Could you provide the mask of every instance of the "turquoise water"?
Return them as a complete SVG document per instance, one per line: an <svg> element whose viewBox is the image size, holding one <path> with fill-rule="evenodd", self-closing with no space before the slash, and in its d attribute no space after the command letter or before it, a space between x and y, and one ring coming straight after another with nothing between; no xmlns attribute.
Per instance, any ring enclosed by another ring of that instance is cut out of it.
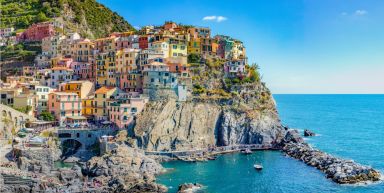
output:
<svg viewBox="0 0 384 193"><path fill-rule="evenodd" d="M307 139L309 143L322 150L341 157L354 160L360 163L370 165L384 173L384 95L274 95L282 122L293 128L309 128L320 135ZM167 185L171 192L176 192L178 184L189 182L197 182L206 186L203 192L218 193L253 193L284 192L289 193L297 192L306 193L329 192L351 192L356 193L375 192L380 193L384 192L384 183L361 186L345 185L338 185L325 178L323 173L296 160L283 156L279 151L258 151L251 155L233 154L220 156L217 160L203 163L170 162L163 164L165 168L175 168L168 173L158 177L158 182ZM255 171L252 167L254 163L260 163L264 166L264 170L260 172Z"/></svg>

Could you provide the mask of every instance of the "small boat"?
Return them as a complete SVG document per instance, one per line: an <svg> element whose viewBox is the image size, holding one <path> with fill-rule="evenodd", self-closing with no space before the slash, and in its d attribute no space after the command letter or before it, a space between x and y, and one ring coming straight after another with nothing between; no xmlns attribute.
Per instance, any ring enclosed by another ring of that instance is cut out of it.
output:
<svg viewBox="0 0 384 193"><path fill-rule="evenodd" d="M251 150L247 148L248 149L243 150L242 153L245 154L252 154L252 151Z"/></svg>
<svg viewBox="0 0 384 193"><path fill-rule="evenodd" d="M254 168L257 170L262 170L263 168L263 166L262 165L254 164Z"/></svg>
<svg viewBox="0 0 384 193"><path fill-rule="evenodd" d="M207 158L209 160L216 160L218 158L216 156L212 156Z"/></svg>

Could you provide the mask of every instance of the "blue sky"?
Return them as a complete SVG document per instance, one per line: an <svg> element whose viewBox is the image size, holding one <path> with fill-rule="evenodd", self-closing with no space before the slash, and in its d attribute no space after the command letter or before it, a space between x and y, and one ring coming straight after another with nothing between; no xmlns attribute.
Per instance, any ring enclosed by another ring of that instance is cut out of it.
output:
<svg viewBox="0 0 384 193"><path fill-rule="evenodd" d="M106 0L97 0L125 18L131 24L138 27L151 24L158 25L169 19L178 23L211 27L213 34L226 34L243 41L247 49L247 53L250 62L255 62L260 65L263 78L273 93L384 93L384 1L378 0L248 0L223 0L219 1L199 0L155 1Z"/></svg>

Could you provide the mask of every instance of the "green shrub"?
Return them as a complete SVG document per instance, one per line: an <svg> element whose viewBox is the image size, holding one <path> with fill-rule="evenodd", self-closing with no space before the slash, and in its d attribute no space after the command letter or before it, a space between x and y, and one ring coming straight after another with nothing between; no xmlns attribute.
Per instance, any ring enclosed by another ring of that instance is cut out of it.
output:
<svg viewBox="0 0 384 193"><path fill-rule="evenodd" d="M200 56L201 55L192 53L188 55L188 63L199 63L200 61Z"/></svg>
<svg viewBox="0 0 384 193"><path fill-rule="evenodd" d="M204 93L206 93L206 89L200 85L198 84L194 84L193 87L193 94L199 94L197 95Z"/></svg>

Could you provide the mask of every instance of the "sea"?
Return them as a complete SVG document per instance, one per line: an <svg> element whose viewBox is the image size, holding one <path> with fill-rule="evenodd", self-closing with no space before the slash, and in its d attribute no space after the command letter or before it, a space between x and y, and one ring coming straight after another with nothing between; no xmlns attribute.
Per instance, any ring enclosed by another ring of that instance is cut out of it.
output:
<svg viewBox="0 0 384 193"><path fill-rule="evenodd" d="M384 193L384 182L355 185L339 185L326 178L324 173L299 161L285 156L280 151L257 151L250 155L238 154L240 153L223 155L214 161L191 163L176 161L164 163L163 166L168 169L167 173L158 176L157 182L165 185L169 188L169 192L177 192L178 185L184 183L199 183L205 186L198 192L213 193L319 193L325 192L340 193ZM274 96L282 123L292 128L298 128L302 134L304 129L310 129L319 135L304 139L313 146L328 153L363 164L372 166L384 175L384 95L274 95ZM257 172L252 166L256 163L263 165L264 169Z"/></svg>

